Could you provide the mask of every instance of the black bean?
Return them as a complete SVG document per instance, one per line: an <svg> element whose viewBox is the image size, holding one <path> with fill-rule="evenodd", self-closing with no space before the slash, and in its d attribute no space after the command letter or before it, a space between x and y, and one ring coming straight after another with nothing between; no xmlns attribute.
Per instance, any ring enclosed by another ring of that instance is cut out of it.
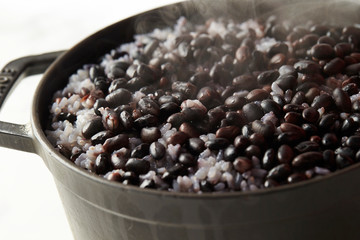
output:
<svg viewBox="0 0 360 240"><path fill-rule="evenodd" d="M153 158L158 160L159 159L163 158L165 155L166 151L165 146L158 142L153 142L150 146L149 151L150 153Z"/></svg>
<svg viewBox="0 0 360 240"><path fill-rule="evenodd" d="M77 118L77 116L71 113L69 113L61 112L57 117L57 121L63 121L67 120L68 121L72 124L74 124L76 122Z"/></svg>
<svg viewBox="0 0 360 240"><path fill-rule="evenodd" d="M123 180L122 184L126 184L125 185L129 184L134 185L138 185L140 181L139 177L135 173L131 171L126 171L128 172L125 172L123 176Z"/></svg>
<svg viewBox="0 0 360 240"><path fill-rule="evenodd" d="M319 128L325 131L328 131L334 129L335 126L334 126L336 119L336 115L334 114L326 114L321 117L318 126L319 124Z"/></svg>
<svg viewBox="0 0 360 240"><path fill-rule="evenodd" d="M123 147L128 147L129 143L129 139L127 135L125 134L120 134L113 137L106 139L106 140L103 145L104 150L109 153L113 152L115 150L119 149Z"/></svg>
<svg viewBox="0 0 360 240"><path fill-rule="evenodd" d="M104 126L102 122L102 118L97 116L89 121L85 124L82 130L82 136L83 134L84 138L89 139L94 135L99 132L104 130Z"/></svg>
<svg viewBox="0 0 360 240"><path fill-rule="evenodd" d="M298 76L298 74L294 67L291 65L282 65L279 69L280 76L281 75L293 75L296 79Z"/></svg>
<svg viewBox="0 0 360 240"><path fill-rule="evenodd" d="M354 149L359 149L360 147L360 136L358 135L353 135L355 136L350 136L346 141L346 146L350 147Z"/></svg>
<svg viewBox="0 0 360 240"><path fill-rule="evenodd" d="M233 145L229 145L224 151L224 160L227 161L231 161L231 162L235 160L235 158L239 156L239 150Z"/></svg>
<svg viewBox="0 0 360 240"><path fill-rule="evenodd" d="M260 105L265 113L273 112L277 117L281 116L282 112L282 108L281 107L278 103L273 100L269 99L266 99L262 101Z"/></svg>
<svg viewBox="0 0 360 240"><path fill-rule="evenodd" d="M320 150L320 145L318 143L311 141L303 141L294 147L294 148L297 152L302 153L313 151L317 151Z"/></svg>
<svg viewBox="0 0 360 240"><path fill-rule="evenodd" d="M250 136L253 132L252 128L248 123L246 126L245 124L242 128L242 135L247 136L245 137L250 137Z"/></svg>
<svg viewBox="0 0 360 240"><path fill-rule="evenodd" d="M355 160L356 162L360 162L360 150L358 151L357 152L355 156Z"/></svg>
<svg viewBox="0 0 360 240"><path fill-rule="evenodd" d="M269 68L274 69L276 69L280 67L286 63L286 56L284 54L280 53L278 53L271 57L271 59L269 61Z"/></svg>
<svg viewBox="0 0 360 240"><path fill-rule="evenodd" d="M251 91L247 94L246 99L250 102L256 101L260 101L265 99L268 98L269 94L268 92L263 89L255 89Z"/></svg>
<svg viewBox="0 0 360 240"><path fill-rule="evenodd" d="M91 141L92 145L103 144L106 140L107 139L114 136L112 132L108 130L104 131L101 131L95 134L91 137Z"/></svg>
<svg viewBox="0 0 360 240"><path fill-rule="evenodd" d="M253 131L256 133L262 134L265 138L269 138L273 136L276 130L274 125L270 123L263 123L263 122L259 120L256 120L252 122L251 126Z"/></svg>
<svg viewBox="0 0 360 240"><path fill-rule="evenodd" d="M106 153L102 153L98 155L95 161L95 166L94 164L95 169L95 173L97 174L101 174L102 175L108 172L109 171L111 166L110 163L109 155Z"/></svg>
<svg viewBox="0 0 360 240"><path fill-rule="evenodd" d="M280 109L282 109L282 107L286 104L284 99L283 96L277 94L273 94L275 95L272 95L272 100L280 106Z"/></svg>
<svg viewBox="0 0 360 240"><path fill-rule="evenodd" d="M335 134L331 133L327 133L323 136L322 141L322 143L323 147L327 148L331 148L332 149L337 146L338 142L337 136Z"/></svg>
<svg viewBox="0 0 360 240"><path fill-rule="evenodd" d="M160 106L160 115L162 118L166 118L171 115L180 111L180 106L177 104L173 102L167 102L169 103L165 103Z"/></svg>
<svg viewBox="0 0 360 240"><path fill-rule="evenodd" d="M156 127L152 127L148 128L142 128L141 131L141 138L143 142L147 143L151 143L155 141L161 137L161 134L160 130Z"/></svg>
<svg viewBox="0 0 360 240"><path fill-rule="evenodd" d="M339 155L338 154L345 156L346 156L353 159L354 157L355 159L355 154L354 150L349 147L340 147L335 150L335 154Z"/></svg>
<svg viewBox="0 0 360 240"><path fill-rule="evenodd" d="M342 59L337 57L331 60L327 63L325 65L323 69L324 71L327 75L334 75L340 73L344 70L346 63Z"/></svg>
<svg viewBox="0 0 360 240"><path fill-rule="evenodd" d="M114 108L121 105L126 104L130 102L132 98L132 93L126 89L122 88L119 88L106 96L105 100L109 103L110 107Z"/></svg>
<svg viewBox="0 0 360 240"><path fill-rule="evenodd" d="M126 64L128 67L128 64L124 62L116 62L114 61L111 65L109 69L109 74L108 72L107 77L111 79L115 79L125 77L126 73L126 70L123 69L123 64Z"/></svg>
<svg viewBox="0 0 360 240"><path fill-rule="evenodd" d="M350 96L358 93L359 91L359 90L356 84L354 83L349 83L343 87L342 90L348 94ZM358 102L360 101L356 101L354 102Z"/></svg>
<svg viewBox="0 0 360 240"><path fill-rule="evenodd" d="M277 158L280 163L290 163L294 157L294 153L292 149L289 145L284 144L280 146L277 152Z"/></svg>
<svg viewBox="0 0 360 240"><path fill-rule="evenodd" d="M301 105L295 104L287 104L283 106L284 113L285 112L294 112L301 113L304 109L305 108Z"/></svg>
<svg viewBox="0 0 360 240"><path fill-rule="evenodd" d="M243 135L241 135L237 136L234 140L234 146L238 149L240 150L238 151L243 151L250 145L250 141L249 138Z"/></svg>
<svg viewBox="0 0 360 240"><path fill-rule="evenodd" d="M309 60L302 60L298 62L297 61L294 66L297 71L304 74L309 74L320 73L321 69L321 66L317 63L313 61Z"/></svg>
<svg viewBox="0 0 360 240"><path fill-rule="evenodd" d="M186 133L189 137L194 138L199 137L200 133L198 131L193 125L193 124L186 122L184 123L182 123L179 128L179 131Z"/></svg>
<svg viewBox="0 0 360 240"><path fill-rule="evenodd" d="M62 155L63 155L67 158L71 158L72 154L70 149L67 147L61 144L57 144L56 147Z"/></svg>
<svg viewBox="0 0 360 240"><path fill-rule="evenodd" d="M352 50L352 47L350 43L340 42L342 43L337 43L334 47L335 52L337 57L344 58L345 56L350 54Z"/></svg>
<svg viewBox="0 0 360 240"><path fill-rule="evenodd" d="M333 58L335 54L335 52L332 46L328 44L324 43L320 43L315 45L311 48L310 53L311 54L313 58L320 60L324 60Z"/></svg>
<svg viewBox="0 0 360 240"><path fill-rule="evenodd" d="M177 132L176 132L173 134L166 140L168 145L170 144L174 145L178 144L182 145L188 140L189 136L183 132L179 132L181 131Z"/></svg>
<svg viewBox="0 0 360 240"><path fill-rule="evenodd" d="M276 54L281 53L285 55L288 53L288 45L282 42L277 42L277 43L270 47L270 48L267 53L269 57L271 57L275 55Z"/></svg>
<svg viewBox="0 0 360 240"><path fill-rule="evenodd" d="M204 87L200 89L197 95L197 99L208 108L212 108L217 106L220 105L220 96L213 88L209 87Z"/></svg>
<svg viewBox="0 0 360 240"><path fill-rule="evenodd" d="M276 181L272 179L267 179L266 181L265 179L264 186L265 188L269 188L279 186L280 184Z"/></svg>
<svg viewBox="0 0 360 240"><path fill-rule="evenodd" d="M89 76L92 81L94 81L95 78L100 76L104 77L105 76L104 69L101 67L97 65L92 66L89 70Z"/></svg>
<svg viewBox="0 0 360 240"><path fill-rule="evenodd" d="M131 153L131 157L134 158L142 158L149 154L149 144L147 143L143 143L139 145L134 148Z"/></svg>
<svg viewBox="0 0 360 240"><path fill-rule="evenodd" d="M126 84L126 88L132 91L135 91L147 85L147 84L143 78L139 77L134 77L129 80L128 80Z"/></svg>
<svg viewBox="0 0 360 240"><path fill-rule="evenodd" d="M259 133L254 133L249 136L249 141L250 139L251 144L255 145L261 148L265 148L264 147L266 144L265 140L264 135L263 135Z"/></svg>
<svg viewBox="0 0 360 240"><path fill-rule="evenodd" d="M349 166L355 162L349 157L344 155L339 154L335 156L337 157L335 159L336 163L336 166L340 169L342 169Z"/></svg>
<svg viewBox="0 0 360 240"><path fill-rule="evenodd" d="M178 99L171 95L164 95L162 96L158 99L159 106L160 105L162 105L166 103L174 103L178 105L181 103L178 100Z"/></svg>
<svg viewBox="0 0 360 240"><path fill-rule="evenodd" d="M359 124L355 122L352 118L349 118L345 119L341 127L341 134L345 136L347 136L353 134L353 133L359 125Z"/></svg>
<svg viewBox="0 0 360 240"><path fill-rule="evenodd" d="M264 113L261 107L258 105L254 103L247 103L249 104L245 104L242 109L244 114L248 121L252 121L260 119L262 116L263 118Z"/></svg>
<svg viewBox="0 0 360 240"><path fill-rule="evenodd" d="M264 85L269 84L270 84L276 80L280 75L280 73L276 70L269 70L261 73L257 76L257 80L258 84Z"/></svg>
<svg viewBox="0 0 360 240"><path fill-rule="evenodd" d="M305 97L308 103L312 103L316 96L320 95L320 89L319 91L318 87L312 87L308 89L305 95Z"/></svg>
<svg viewBox="0 0 360 240"><path fill-rule="evenodd" d="M293 132L297 134L301 137L302 137L302 138L306 136L305 132L301 127L294 124L288 123L282 123L280 126L281 131L284 132Z"/></svg>
<svg viewBox="0 0 360 240"><path fill-rule="evenodd" d="M275 180L276 181L280 181L280 182L286 179L292 172L292 170L289 164L287 164L283 163L285 164L280 164L271 169L268 174L266 178L269 179Z"/></svg>
<svg viewBox="0 0 360 240"><path fill-rule="evenodd" d="M230 109L231 110L237 110L242 108L246 102L247 102L245 98L237 95L234 96L234 95L227 98L224 103L226 107Z"/></svg>
<svg viewBox="0 0 360 240"><path fill-rule="evenodd" d="M221 93L221 99L224 100L231 96L235 91L237 89L233 86L226 86L224 90Z"/></svg>
<svg viewBox="0 0 360 240"><path fill-rule="evenodd" d="M306 175L306 174L300 172L298 173L294 173L289 176L288 175L287 182L290 183L294 183L306 180L309 178Z"/></svg>
<svg viewBox="0 0 360 240"><path fill-rule="evenodd" d="M119 116L119 120L123 127L127 130L131 129L133 125L133 120L132 116L129 112L125 111L122 111Z"/></svg>
<svg viewBox="0 0 360 240"><path fill-rule="evenodd" d="M295 125L300 125L303 121L301 114L296 112L289 112L285 114L284 119L286 123L297 124Z"/></svg>
<svg viewBox="0 0 360 240"><path fill-rule="evenodd" d="M310 107L309 108L305 108L302 113L302 117L308 122L312 123L316 123L318 121L319 117L320 116L318 111L314 108Z"/></svg>
<svg viewBox="0 0 360 240"><path fill-rule="evenodd" d="M202 152L205 148L205 144L201 139L197 138L190 138L188 141L188 142L187 146L190 152L194 154L198 154Z"/></svg>
<svg viewBox="0 0 360 240"><path fill-rule="evenodd" d="M297 83L297 78L295 77L291 74L287 74L285 75L280 75L275 82L283 91L286 91L287 89L291 89L291 90L295 88Z"/></svg>
<svg viewBox="0 0 360 240"><path fill-rule="evenodd" d="M138 76L144 80L145 82L150 83L154 83L158 78L152 68L145 64L139 64L136 70L137 76Z"/></svg>
<svg viewBox="0 0 360 240"><path fill-rule="evenodd" d="M357 64L352 64L347 66L345 69L345 73L349 76L358 75L360 72L360 63L355 63Z"/></svg>
<svg viewBox="0 0 360 240"><path fill-rule="evenodd" d="M143 87L142 87L138 90L141 92L145 94L146 95L150 94L154 94L155 90L155 87L153 86L145 86Z"/></svg>
<svg viewBox="0 0 360 240"><path fill-rule="evenodd" d="M323 155L323 165L328 168L332 171L335 170L336 166L335 155L334 151L330 149L326 149L328 150L324 150Z"/></svg>
<svg viewBox="0 0 360 240"><path fill-rule="evenodd" d="M107 79L108 78L102 77L96 77L94 80L95 89L101 90L104 94L107 94L110 83L109 82Z"/></svg>
<svg viewBox="0 0 360 240"><path fill-rule="evenodd" d="M318 134L318 129L314 124L304 123L306 124L302 124L302 130L303 128L307 136L312 136Z"/></svg>
<svg viewBox="0 0 360 240"><path fill-rule="evenodd" d="M215 189L214 188L213 184L212 184L209 182L205 180L202 180L200 183L200 190L203 192L211 192Z"/></svg>
<svg viewBox="0 0 360 240"><path fill-rule="evenodd" d="M249 90L253 89L257 86L257 82L255 77L253 75L245 74L243 75L241 75L234 78L232 84L236 87L238 87L245 90Z"/></svg>
<svg viewBox="0 0 360 240"><path fill-rule="evenodd" d="M307 152L300 154L293 159L292 164L295 168L308 169L315 166L316 164L320 163L323 159L323 155L321 152L309 151L311 152Z"/></svg>
<svg viewBox="0 0 360 240"><path fill-rule="evenodd" d="M156 116L159 116L160 114L160 109L158 104L153 100L149 98L141 98L137 104L137 106L142 114L144 115L149 114Z"/></svg>
<svg viewBox="0 0 360 240"><path fill-rule="evenodd" d="M138 118L134 121L134 126L138 129L140 129L146 127L153 127L157 125L158 123L158 118L156 116L149 114L146 115Z"/></svg>
<svg viewBox="0 0 360 240"><path fill-rule="evenodd" d="M183 94L188 98L192 99L196 97L197 91L197 87L191 83L187 82L181 82L177 81L172 84L172 90L176 92L179 92Z"/></svg>
<svg viewBox="0 0 360 240"><path fill-rule="evenodd" d="M256 145L252 144L250 145L246 148L244 152L245 154L248 158L252 158L254 156L258 158L259 160L262 156L262 151L260 147Z"/></svg>
<svg viewBox="0 0 360 240"><path fill-rule="evenodd" d="M197 161L196 158L193 157L192 154L188 153L181 153L178 158L179 163L183 164L185 166L190 167L195 166L197 165Z"/></svg>
<svg viewBox="0 0 360 240"><path fill-rule="evenodd" d="M348 93L344 92L341 88L336 88L333 92L333 98L337 107L340 111L346 112L350 112L351 110L351 102L350 97L346 94Z"/></svg>
<svg viewBox="0 0 360 240"><path fill-rule="evenodd" d="M211 78L208 72L207 72L201 71L203 72L198 72L196 73L192 76L191 77L189 81L193 84L198 87L202 87L203 86L211 80Z"/></svg>
<svg viewBox="0 0 360 240"><path fill-rule="evenodd" d="M209 148L211 150L219 150L224 148L228 146L230 141L225 138L214 138L216 139L209 140L206 142L205 143L205 147Z"/></svg>
<svg viewBox="0 0 360 240"><path fill-rule="evenodd" d="M334 106L335 105L334 100L330 95L326 94L322 94L320 95L315 97L311 105L311 107L315 108L316 109L320 109L318 108L324 107L326 110Z"/></svg>
<svg viewBox="0 0 360 240"><path fill-rule="evenodd" d="M150 170L150 162L142 159L134 158L130 158L125 165L126 170L129 171L133 172L138 175L145 174Z"/></svg>
<svg viewBox="0 0 360 240"><path fill-rule="evenodd" d="M104 108L108 107L110 106L108 102L104 99L97 99L94 104L93 109L94 107L94 111L96 115L101 116L101 111L100 113L99 108L103 107Z"/></svg>
<svg viewBox="0 0 360 240"><path fill-rule="evenodd" d="M163 178L164 179L168 178L172 179L177 177L178 176L183 176L187 174L188 173L187 168L187 167L181 164L177 163L176 164L168 169L167 168L167 173L169 174L164 173Z"/></svg>
<svg viewBox="0 0 360 240"><path fill-rule="evenodd" d="M233 125L241 127L242 126L247 123L247 121L244 115L244 114L238 112L232 111L230 111L226 113L226 120L229 125Z"/></svg>
<svg viewBox="0 0 360 240"><path fill-rule="evenodd" d="M305 102L306 102L306 98L304 92L300 91L296 92L291 101L291 104L299 105Z"/></svg>
<svg viewBox="0 0 360 240"><path fill-rule="evenodd" d="M249 159L245 157L239 157L234 160L233 165L236 171L240 172L238 173L243 173L250 170L253 166L252 165L252 161Z"/></svg>
<svg viewBox="0 0 360 240"><path fill-rule="evenodd" d="M122 182L123 178L120 173L119 171L115 171L110 173L106 176L106 179L111 181Z"/></svg>
<svg viewBox="0 0 360 240"><path fill-rule="evenodd" d="M331 45L333 47L335 46L336 42L337 41L333 40L335 39L329 36L321 36L318 40L317 44L318 43L325 43Z"/></svg>
<svg viewBox="0 0 360 240"><path fill-rule="evenodd" d="M239 127L231 125L231 126L222 127L217 130L216 133L216 137L219 138L225 138L231 141L232 140L241 132L241 129Z"/></svg>
<svg viewBox="0 0 360 240"><path fill-rule="evenodd" d="M249 61L251 56L251 49L247 46L242 46L236 50L235 57L239 62L240 63L245 63Z"/></svg>
<svg viewBox="0 0 360 240"><path fill-rule="evenodd" d="M276 157L276 153L274 149L272 148L270 148L266 150L262 159L262 161L261 163L263 168L267 170L269 170L273 168L276 164L278 164Z"/></svg>

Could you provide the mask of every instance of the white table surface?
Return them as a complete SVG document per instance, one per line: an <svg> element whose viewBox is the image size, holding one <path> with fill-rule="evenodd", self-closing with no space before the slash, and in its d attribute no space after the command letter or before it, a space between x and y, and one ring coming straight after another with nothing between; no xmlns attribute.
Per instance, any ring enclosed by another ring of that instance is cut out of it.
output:
<svg viewBox="0 0 360 240"><path fill-rule="evenodd" d="M16 58L29 55L67 49L86 37L100 29L125 17L144 10L169 3L176 2L178 0L133 0L129 1L119 0L86 1L70 0L52 1L40 0L1 0L0 27L0 64L1 68L8 62ZM41 158L36 155L0 147L0 239L8 240L19 239L30 240L57 239L62 240L73 239L61 202L52 177L50 173L43 163ZM0 112L0 120L23 124L29 120L32 95L40 76L25 78L12 94Z"/></svg>

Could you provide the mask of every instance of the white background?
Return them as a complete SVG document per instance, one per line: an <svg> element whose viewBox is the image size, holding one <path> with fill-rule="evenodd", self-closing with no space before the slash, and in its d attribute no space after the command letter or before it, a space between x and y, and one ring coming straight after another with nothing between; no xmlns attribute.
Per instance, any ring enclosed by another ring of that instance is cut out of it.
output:
<svg viewBox="0 0 360 240"><path fill-rule="evenodd" d="M154 7L177 1L179 0L158 0L154 1L144 0L105 0L97 1L57 0L53 1L39 0L1 0L0 27L0 68L13 59L23 56L67 49L86 37L100 29L123 18ZM72 235L63 210L52 176L43 163L41 158L36 155L8 149L0 148L0 239L13 240L13 239L40 240L46 239L63 240L72 239ZM29 121L32 94L40 77L31 77L24 80L16 89L1 110L0 115L0 120L16 123L25 123Z"/></svg>

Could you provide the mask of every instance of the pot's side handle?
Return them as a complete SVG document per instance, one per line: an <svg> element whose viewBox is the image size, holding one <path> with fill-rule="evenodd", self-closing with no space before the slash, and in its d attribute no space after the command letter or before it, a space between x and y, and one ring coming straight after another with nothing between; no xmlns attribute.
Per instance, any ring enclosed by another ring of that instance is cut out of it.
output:
<svg viewBox="0 0 360 240"><path fill-rule="evenodd" d="M56 51L58 52L45 53L45 54L23 57L10 62L0 71L0 108L14 84L17 81L27 76L43 73L46 69L57 57L61 55L64 51ZM33 138L30 124L21 125L0 121L0 146L34 153L35 151Z"/></svg>

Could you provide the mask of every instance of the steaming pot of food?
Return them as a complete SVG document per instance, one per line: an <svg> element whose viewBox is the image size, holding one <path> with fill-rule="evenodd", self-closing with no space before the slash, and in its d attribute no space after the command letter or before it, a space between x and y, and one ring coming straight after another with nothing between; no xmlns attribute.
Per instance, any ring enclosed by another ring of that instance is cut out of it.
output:
<svg viewBox="0 0 360 240"><path fill-rule="evenodd" d="M35 93L30 124L22 125L0 122L0 145L37 154L41 156L54 178L75 239L122 239L126 240L175 239L213 240L234 239L360 239L360 191L357 186L360 178L360 27L359 4L354 1L256 1L191 1L174 4L139 14L120 21L92 35L64 53L53 53L29 57L10 63L1 72L1 101L5 97L13 82L27 69L27 74L47 69Z"/></svg>

